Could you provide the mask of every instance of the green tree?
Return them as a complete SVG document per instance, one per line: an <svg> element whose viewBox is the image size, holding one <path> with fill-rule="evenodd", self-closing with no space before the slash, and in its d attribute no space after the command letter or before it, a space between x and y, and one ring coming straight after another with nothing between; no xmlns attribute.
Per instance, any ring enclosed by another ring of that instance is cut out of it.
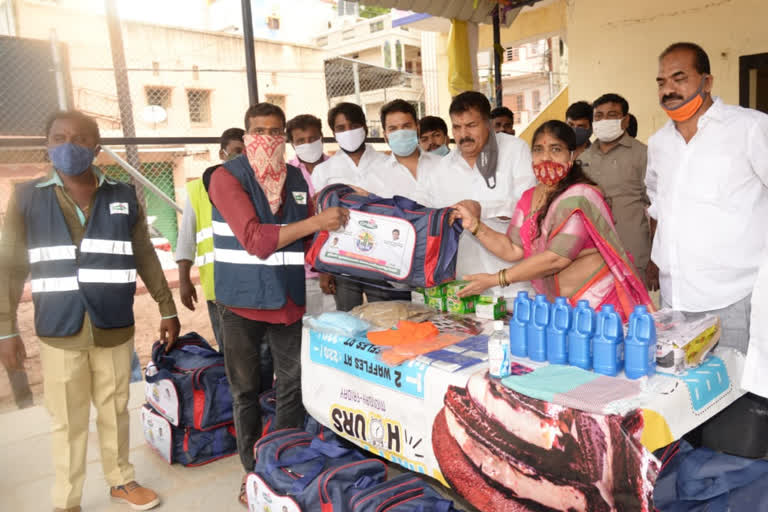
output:
<svg viewBox="0 0 768 512"><path fill-rule="evenodd" d="M360 5L359 16L362 18L372 18L383 15L389 13L391 9L387 8L372 6L368 6Z"/></svg>

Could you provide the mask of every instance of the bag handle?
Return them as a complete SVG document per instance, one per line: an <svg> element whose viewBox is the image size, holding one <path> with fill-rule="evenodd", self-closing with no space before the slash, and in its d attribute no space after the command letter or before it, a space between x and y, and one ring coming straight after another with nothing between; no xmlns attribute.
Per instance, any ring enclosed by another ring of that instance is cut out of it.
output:
<svg viewBox="0 0 768 512"><path fill-rule="evenodd" d="M173 379L173 374L169 370L165 368L161 368L156 366L158 372L151 376L145 374L145 381L148 383L155 383L161 380L166 379Z"/></svg>

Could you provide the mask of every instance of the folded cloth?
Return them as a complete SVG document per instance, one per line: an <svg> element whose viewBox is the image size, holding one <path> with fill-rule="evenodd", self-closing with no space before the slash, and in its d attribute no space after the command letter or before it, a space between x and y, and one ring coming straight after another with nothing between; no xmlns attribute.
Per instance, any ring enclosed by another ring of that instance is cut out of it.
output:
<svg viewBox="0 0 768 512"><path fill-rule="evenodd" d="M305 324L315 331L335 334L353 337L365 334L371 326L368 322L348 313L336 311L334 312L326 312L316 317L305 317Z"/></svg>
<svg viewBox="0 0 768 512"><path fill-rule="evenodd" d="M440 333L437 335L420 341L415 343L406 343L384 349L380 352L379 357L384 363L390 366L396 366L422 355L430 353L458 343L462 341L462 337L451 333Z"/></svg>
<svg viewBox="0 0 768 512"><path fill-rule="evenodd" d="M373 345L388 346L396 346L406 344L412 344L431 337L437 336L439 332L436 326L430 322L415 322L404 320L398 322L396 330L391 330L368 332L368 339Z"/></svg>
<svg viewBox="0 0 768 512"><path fill-rule="evenodd" d="M603 376L577 367L562 365L547 365L526 374L507 377L502 381L505 386L523 395L583 411L601 414L613 413L617 412L615 407L611 407L612 403L619 402L632 403L631 399L638 395L641 390L639 383L624 378Z"/></svg>

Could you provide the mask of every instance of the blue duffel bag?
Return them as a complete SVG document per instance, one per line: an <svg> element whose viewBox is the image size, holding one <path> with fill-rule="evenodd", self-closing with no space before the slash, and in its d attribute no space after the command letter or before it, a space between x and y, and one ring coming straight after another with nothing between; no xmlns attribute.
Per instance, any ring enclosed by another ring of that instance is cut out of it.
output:
<svg viewBox="0 0 768 512"><path fill-rule="evenodd" d="M255 470L247 476L246 489L250 510L261 512L267 509L291 512L347 512L349 497L354 493L383 481L386 477L386 464L378 459L366 459L357 449L344 446L338 440L324 441L300 429L283 429L271 433L256 442L254 448Z"/></svg>
<svg viewBox="0 0 768 512"><path fill-rule="evenodd" d="M146 398L155 410L167 418L172 425L179 427L190 427L202 431L215 429L233 422L233 401L225 371L223 355L211 347L206 340L194 332L179 337L174 347L166 354L164 345L156 341L152 349L152 360L145 371L146 389Z"/></svg>
<svg viewBox="0 0 768 512"><path fill-rule="evenodd" d="M349 512L459 512L453 506L453 502L444 498L421 478L408 474L404 474L388 481L355 493L351 497L349 503Z"/></svg>
<svg viewBox="0 0 768 512"><path fill-rule="evenodd" d="M381 198L375 195L364 196L356 193L348 185L336 184L324 188L318 195L317 202L319 210L337 206L350 209L350 220L346 227L334 232L323 231L316 234L305 260L318 271L344 275L360 278L401 283L414 287L431 287L455 279L456 261L459 239L462 230L460 221L449 226L450 208L433 209L425 207L405 197Z"/></svg>
<svg viewBox="0 0 768 512"><path fill-rule="evenodd" d="M207 431L201 431L188 427L178 427L171 425L168 420L153 410L150 406L145 404L142 408L141 417L145 439L150 446L169 464L179 463L185 466L200 466L231 455L235 454L237 450L234 425L230 423Z"/></svg>

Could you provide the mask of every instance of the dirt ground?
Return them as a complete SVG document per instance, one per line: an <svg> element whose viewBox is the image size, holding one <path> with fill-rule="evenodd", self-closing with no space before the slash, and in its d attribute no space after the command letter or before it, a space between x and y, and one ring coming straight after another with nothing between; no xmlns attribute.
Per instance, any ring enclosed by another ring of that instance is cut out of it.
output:
<svg viewBox="0 0 768 512"><path fill-rule="evenodd" d="M42 404L42 378L39 351L39 340L34 334L34 315L32 301L20 303L18 311L18 321L20 333L24 342L27 354L25 366L36 404ZM160 317L157 305L147 292L135 297L134 311L136 324L135 345L142 367L146 365L150 358L152 344L158 339ZM199 333L215 347L207 309L201 287L197 285L197 293L199 301L194 312L187 310L180 302L177 286L172 289L179 315L182 334L192 331ZM8 377L4 368L0 364L0 412L7 412L16 408L12 395Z"/></svg>

